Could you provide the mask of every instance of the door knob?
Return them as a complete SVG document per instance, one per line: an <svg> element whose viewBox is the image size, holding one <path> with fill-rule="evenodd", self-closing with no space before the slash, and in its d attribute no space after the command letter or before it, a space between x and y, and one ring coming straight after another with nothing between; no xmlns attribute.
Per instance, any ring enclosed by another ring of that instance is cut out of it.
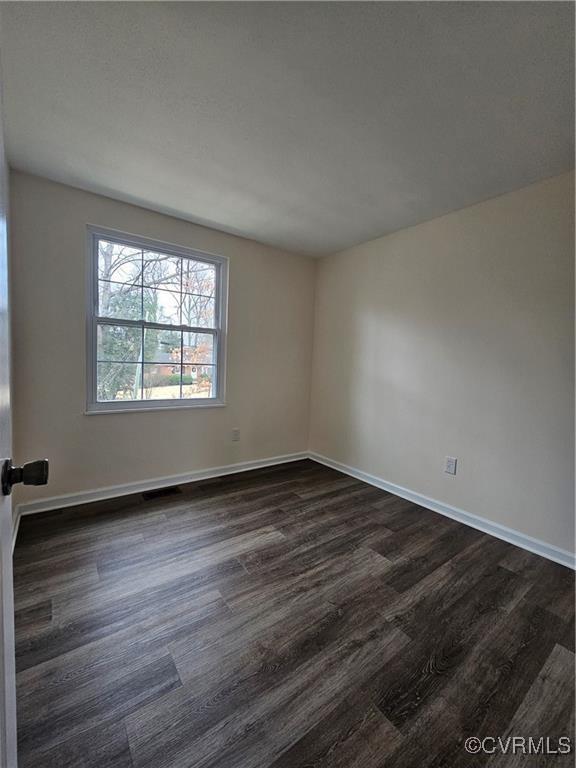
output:
<svg viewBox="0 0 576 768"><path fill-rule="evenodd" d="M1 476L2 494L9 495L14 484L19 483L26 485L44 485L48 483L49 463L47 459L38 460L26 463L20 467L13 467L11 458L3 461Z"/></svg>

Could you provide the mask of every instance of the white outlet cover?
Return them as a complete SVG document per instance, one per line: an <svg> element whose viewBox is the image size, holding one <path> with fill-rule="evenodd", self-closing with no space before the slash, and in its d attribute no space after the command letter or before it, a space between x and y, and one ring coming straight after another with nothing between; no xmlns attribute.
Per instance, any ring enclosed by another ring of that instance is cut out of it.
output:
<svg viewBox="0 0 576 768"><path fill-rule="evenodd" d="M445 466L444 470L446 474L456 475L457 469L457 461L458 461L456 457L451 457L447 456L445 460Z"/></svg>

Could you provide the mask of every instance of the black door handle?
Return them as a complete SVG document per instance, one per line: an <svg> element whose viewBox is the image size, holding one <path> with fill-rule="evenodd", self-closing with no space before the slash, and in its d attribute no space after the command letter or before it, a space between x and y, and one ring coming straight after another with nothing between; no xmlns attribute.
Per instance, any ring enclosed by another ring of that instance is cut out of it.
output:
<svg viewBox="0 0 576 768"><path fill-rule="evenodd" d="M44 485L48 483L49 463L47 459L38 460L26 463L20 467L13 467L11 458L3 461L1 476L2 493L5 495L10 495L13 485L20 482L26 485Z"/></svg>

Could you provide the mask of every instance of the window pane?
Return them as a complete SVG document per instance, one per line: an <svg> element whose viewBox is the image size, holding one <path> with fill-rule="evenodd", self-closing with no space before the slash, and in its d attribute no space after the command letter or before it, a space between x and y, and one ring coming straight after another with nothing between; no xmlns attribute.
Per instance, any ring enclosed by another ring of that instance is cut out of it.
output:
<svg viewBox="0 0 576 768"><path fill-rule="evenodd" d="M140 249L103 240L98 240L98 268L99 278L124 283L140 283L141 279L142 252Z"/></svg>
<svg viewBox="0 0 576 768"><path fill-rule="evenodd" d="M144 399L180 399L180 365L175 366L168 364L144 364Z"/></svg>
<svg viewBox="0 0 576 768"><path fill-rule="evenodd" d="M215 368L211 365L183 365L182 394L182 398L207 398L214 397L214 385L215 381L214 372Z"/></svg>
<svg viewBox="0 0 576 768"><path fill-rule="evenodd" d="M140 328L135 328L127 326L123 326L99 325L97 331L97 357L98 361L116 361L139 362L141 355L142 334Z"/></svg>
<svg viewBox="0 0 576 768"><path fill-rule="evenodd" d="M215 302L214 298L199 295L185 294L182 297L182 325L201 327L215 327Z"/></svg>
<svg viewBox="0 0 576 768"><path fill-rule="evenodd" d="M181 288L181 258L147 251L144 251L144 276L143 283L145 287L159 288L172 291L180 292Z"/></svg>
<svg viewBox="0 0 576 768"><path fill-rule="evenodd" d="M128 319L137 320L141 319L142 309L142 289L138 286L127 284L117 283L100 280L98 288L99 295L98 300L98 312L100 316L118 319Z"/></svg>
<svg viewBox="0 0 576 768"><path fill-rule="evenodd" d="M172 325L180 325L180 295L169 291L144 288L144 316L146 321L150 322L171 324Z"/></svg>
<svg viewBox="0 0 576 768"><path fill-rule="evenodd" d="M214 353L214 336L210 334L184 332L183 337L183 363L207 363L211 364L215 362Z"/></svg>
<svg viewBox="0 0 576 768"><path fill-rule="evenodd" d="M208 296L213 298L215 296L216 274L216 269L214 265L199 262L189 259L182 259L182 289L184 293L194 294Z"/></svg>
<svg viewBox="0 0 576 768"><path fill-rule="evenodd" d="M97 364L97 401L141 400L141 365L132 363L103 362Z"/></svg>
<svg viewBox="0 0 576 768"><path fill-rule="evenodd" d="M179 370L181 352L181 331L161 330L146 328L144 332L144 358L145 362L151 362L177 365Z"/></svg>

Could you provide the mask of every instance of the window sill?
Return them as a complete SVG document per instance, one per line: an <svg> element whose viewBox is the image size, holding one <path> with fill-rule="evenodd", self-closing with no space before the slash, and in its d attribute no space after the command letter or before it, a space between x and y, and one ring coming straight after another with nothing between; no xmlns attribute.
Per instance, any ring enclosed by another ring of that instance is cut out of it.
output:
<svg viewBox="0 0 576 768"><path fill-rule="evenodd" d="M87 416L116 414L123 413L138 413L140 414L153 411L154 412L170 410L177 410L200 409L225 407L227 402L219 400L211 400L207 402L194 402L183 404L160 404L148 406L143 406L139 404L134 406L110 407L104 403L102 408L98 407L89 407L83 413Z"/></svg>

